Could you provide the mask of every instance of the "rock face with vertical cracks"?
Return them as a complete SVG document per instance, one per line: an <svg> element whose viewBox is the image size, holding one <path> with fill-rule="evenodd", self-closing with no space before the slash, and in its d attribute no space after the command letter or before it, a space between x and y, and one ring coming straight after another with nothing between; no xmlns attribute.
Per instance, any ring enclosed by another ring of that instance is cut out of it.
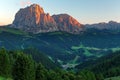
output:
<svg viewBox="0 0 120 80"><path fill-rule="evenodd" d="M52 17L53 17L57 24L58 29L61 31L63 31L73 33L80 33L78 32L82 31L83 27L82 24L81 24L75 19L69 15L67 14L61 14L57 15L53 15Z"/></svg>
<svg viewBox="0 0 120 80"><path fill-rule="evenodd" d="M82 25L76 20L72 17L66 14L63 14L50 16L49 13L45 13L42 7L41 8L38 4L34 4L25 8L21 9L16 13L15 18L13 22L12 27L13 27L23 30L27 32L38 33L48 32L59 31L63 31L71 33L79 33L82 29Z"/></svg>

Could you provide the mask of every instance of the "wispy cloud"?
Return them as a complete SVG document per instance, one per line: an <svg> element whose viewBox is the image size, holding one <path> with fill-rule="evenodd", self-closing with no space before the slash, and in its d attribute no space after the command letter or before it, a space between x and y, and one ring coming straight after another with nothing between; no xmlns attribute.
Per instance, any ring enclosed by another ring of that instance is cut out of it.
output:
<svg viewBox="0 0 120 80"><path fill-rule="evenodd" d="M33 3L29 0L21 0L20 5L21 7L25 7L24 6L32 4Z"/></svg>

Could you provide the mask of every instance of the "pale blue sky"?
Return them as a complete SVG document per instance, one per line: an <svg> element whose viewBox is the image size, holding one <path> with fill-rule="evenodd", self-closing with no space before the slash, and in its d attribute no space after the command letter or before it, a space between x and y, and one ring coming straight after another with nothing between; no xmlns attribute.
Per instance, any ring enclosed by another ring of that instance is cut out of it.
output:
<svg viewBox="0 0 120 80"><path fill-rule="evenodd" d="M12 23L12 22L14 19L15 13L21 8L27 7L26 6L34 3L38 4L43 7L46 13L50 13L50 15L63 13L67 13L74 17L75 18L81 23L84 24L88 23L88 24L100 22L106 22L112 20L120 22L120 0L2 0L0 3L0 25L4 24L8 24Z"/></svg>

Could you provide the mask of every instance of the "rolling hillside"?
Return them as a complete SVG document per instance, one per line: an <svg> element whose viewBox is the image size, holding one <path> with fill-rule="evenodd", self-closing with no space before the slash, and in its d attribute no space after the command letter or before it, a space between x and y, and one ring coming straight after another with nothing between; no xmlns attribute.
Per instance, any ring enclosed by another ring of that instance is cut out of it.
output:
<svg viewBox="0 0 120 80"><path fill-rule="evenodd" d="M120 50L120 36L119 38L120 33L111 32L106 30L100 31L93 30L93 31L90 30L78 35L66 33L67 32L54 32L35 34L27 33L17 29L5 27L1 27L3 28L0 28L0 47L4 47L10 50L22 49L22 50L27 48L32 47L36 48L42 52L47 54L50 59L57 63L59 63L64 67L66 68L68 66L69 68L69 66L73 67L78 64L88 60L95 59L104 55L108 53L113 52L119 50Z"/></svg>

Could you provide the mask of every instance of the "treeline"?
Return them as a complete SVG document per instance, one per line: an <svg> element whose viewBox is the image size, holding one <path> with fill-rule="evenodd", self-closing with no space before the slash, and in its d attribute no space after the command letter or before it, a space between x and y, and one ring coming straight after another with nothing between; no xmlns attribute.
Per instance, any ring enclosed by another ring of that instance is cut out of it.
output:
<svg viewBox="0 0 120 80"><path fill-rule="evenodd" d="M0 76L8 78L8 77L14 80L103 80L103 76L99 75L97 76L92 72L87 70L83 70L76 73L72 71L65 71L58 68L54 69L47 69L40 63L38 63L33 60L31 55L25 54L23 52L19 51L7 51L6 49L2 48L0 50Z"/></svg>
<svg viewBox="0 0 120 80"><path fill-rule="evenodd" d="M85 64L81 64L75 67L78 69L85 69L90 70L96 74L101 74L106 78L118 76L120 76L120 51L116 51L118 52L115 52L108 54L107 55L100 58L96 60L92 61L85 62Z"/></svg>
<svg viewBox="0 0 120 80"><path fill-rule="evenodd" d="M108 77L120 76L120 51L118 51L113 53L112 53L106 56L101 58L97 64L96 62L96 65L92 67L91 66L91 70L95 72L96 73L101 73L105 76L104 77L110 78Z"/></svg>

